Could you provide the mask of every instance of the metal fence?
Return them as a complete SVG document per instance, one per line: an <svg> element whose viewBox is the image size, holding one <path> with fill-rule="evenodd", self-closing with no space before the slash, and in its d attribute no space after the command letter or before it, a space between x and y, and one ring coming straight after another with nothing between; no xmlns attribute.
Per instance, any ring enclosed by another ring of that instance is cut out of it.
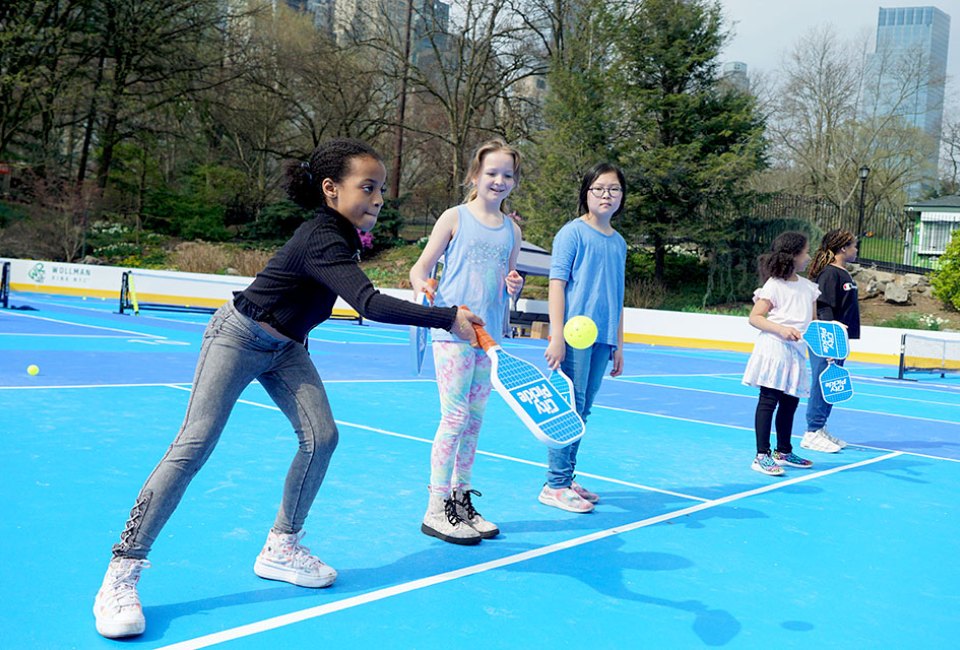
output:
<svg viewBox="0 0 960 650"><path fill-rule="evenodd" d="M921 226L919 213L910 211L888 211L867 207L861 216L859 205L837 206L825 201L813 198L781 194L759 198L747 211L747 215L754 218L791 218L809 222L822 233L838 227L859 234L859 263L897 272L929 273L937 267L938 255L930 251L943 251L950 239L951 231L930 229L925 234Z"/></svg>

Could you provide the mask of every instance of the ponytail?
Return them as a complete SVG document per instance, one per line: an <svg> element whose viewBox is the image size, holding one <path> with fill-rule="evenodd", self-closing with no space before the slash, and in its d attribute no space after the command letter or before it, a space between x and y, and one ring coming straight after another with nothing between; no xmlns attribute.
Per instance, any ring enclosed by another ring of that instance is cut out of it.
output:
<svg viewBox="0 0 960 650"><path fill-rule="evenodd" d="M323 181L328 178L339 184L348 173L352 159L367 157L383 162L382 157L374 148L362 141L348 138L340 138L321 143L313 152L308 161L292 161L286 164L283 183L289 199L305 209L314 210L327 203L322 188Z"/></svg>
<svg viewBox="0 0 960 650"><path fill-rule="evenodd" d="M837 253L845 247L850 245L855 241L855 237L850 231L842 229L834 229L825 234L822 239L820 246L814 255L807 274L809 279L815 280L824 269L833 262Z"/></svg>

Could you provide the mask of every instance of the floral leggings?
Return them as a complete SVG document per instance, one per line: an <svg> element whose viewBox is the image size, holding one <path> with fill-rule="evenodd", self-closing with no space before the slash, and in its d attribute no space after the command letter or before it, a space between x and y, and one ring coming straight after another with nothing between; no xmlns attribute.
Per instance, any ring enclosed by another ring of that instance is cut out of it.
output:
<svg viewBox="0 0 960 650"><path fill-rule="evenodd" d="M469 490L472 469L482 420L491 388L491 362L483 351L461 342L436 341L432 345L440 397L441 419L432 447L431 456L431 472L429 490L431 494L448 497L454 489Z"/></svg>

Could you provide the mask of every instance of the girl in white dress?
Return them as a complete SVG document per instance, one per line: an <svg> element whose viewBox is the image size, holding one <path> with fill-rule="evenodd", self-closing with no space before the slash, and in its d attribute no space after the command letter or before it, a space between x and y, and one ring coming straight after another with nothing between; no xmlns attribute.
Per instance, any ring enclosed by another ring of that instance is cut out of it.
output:
<svg viewBox="0 0 960 650"><path fill-rule="evenodd" d="M750 468L771 476L784 474L783 466L810 468L813 463L794 454L791 443L793 420L800 398L808 396L810 387L806 361L806 348L801 335L812 320L820 290L817 284L799 276L810 261L808 240L804 234L797 232L784 232L773 241L770 252L760 256L758 266L763 286L754 292L754 305L749 318L750 324L761 331L744 373L743 383L761 389L755 415L756 455ZM777 448L771 451L770 435L776 412Z"/></svg>

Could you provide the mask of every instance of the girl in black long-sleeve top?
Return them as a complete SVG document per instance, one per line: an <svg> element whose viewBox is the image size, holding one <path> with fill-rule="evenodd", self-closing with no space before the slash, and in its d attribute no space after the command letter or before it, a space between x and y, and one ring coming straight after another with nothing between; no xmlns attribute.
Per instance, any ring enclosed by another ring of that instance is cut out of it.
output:
<svg viewBox="0 0 960 650"><path fill-rule="evenodd" d="M375 225L382 204L386 170L377 151L357 140L334 140L318 147L307 162L292 165L286 172L288 196L301 206L318 211L314 219L302 225L251 283L213 316L204 334L189 404L179 433L142 488L114 552L94 606L98 633L111 638L141 634L146 626L136 587L150 549L193 478L212 452L243 389L256 378L292 424L300 444L286 477L279 512L253 568L258 576L308 587L326 587L336 579L336 572L300 544L301 531L337 443L338 431L320 378L304 344L310 330L329 317L339 295L361 315L371 320L444 329L475 343L472 322L482 322L468 311L456 308L427 308L379 293L358 265L360 242L357 230L368 231Z"/></svg>
<svg viewBox="0 0 960 650"><path fill-rule="evenodd" d="M817 300L817 319L842 322L846 327L849 339L858 339L860 335L860 320L857 285L844 266L857 258L858 244L856 237L849 231L837 229L827 233L822 239L820 248L816 251L808 273L808 278L817 282L821 293ZM825 425L833 407L823 399L819 377L827 365L827 360L811 354L812 384L806 412L807 428L800 446L811 450L832 453L840 451L847 443L829 432ZM837 359L835 363L843 366L843 360Z"/></svg>

